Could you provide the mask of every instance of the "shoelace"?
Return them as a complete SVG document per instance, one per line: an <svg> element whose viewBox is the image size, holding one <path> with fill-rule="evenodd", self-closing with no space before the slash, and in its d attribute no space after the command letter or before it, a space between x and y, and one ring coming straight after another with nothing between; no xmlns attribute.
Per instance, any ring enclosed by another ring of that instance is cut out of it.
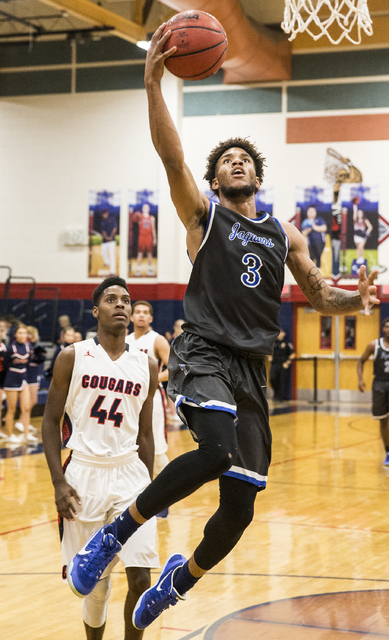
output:
<svg viewBox="0 0 389 640"><path fill-rule="evenodd" d="M148 607L150 613L155 617L157 616L170 606L177 605L178 597L172 594L165 591L158 594L158 600L153 600L151 604Z"/></svg>
<svg viewBox="0 0 389 640"><path fill-rule="evenodd" d="M103 540L101 545L95 544L93 545L95 549L101 552L99 556L94 553L92 557L86 556L85 559L86 563L84 569L92 575L96 575L96 574L101 568L102 558L101 554L104 554L105 558L110 560L117 554L117 550L110 547L109 545L105 544L104 536Z"/></svg>

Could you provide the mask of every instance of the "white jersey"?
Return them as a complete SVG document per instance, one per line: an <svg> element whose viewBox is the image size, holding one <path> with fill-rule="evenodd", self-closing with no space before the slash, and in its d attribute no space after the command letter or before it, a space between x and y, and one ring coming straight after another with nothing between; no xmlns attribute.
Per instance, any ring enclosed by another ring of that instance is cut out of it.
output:
<svg viewBox="0 0 389 640"><path fill-rule="evenodd" d="M158 367L160 363L155 355L155 340L159 334L151 329L149 331L141 336L137 340L135 337L135 333L132 333L125 337L128 344L136 346L136 348L150 356L158 365Z"/></svg>
<svg viewBox="0 0 389 640"><path fill-rule="evenodd" d="M74 344L75 360L68 395L66 400L63 430L63 440L67 447L82 454L93 456L120 456L138 448L136 442L138 434L139 415L149 390L150 376L147 356L138 350L127 345L126 350L119 359L113 362L96 337Z"/></svg>
<svg viewBox="0 0 389 640"><path fill-rule="evenodd" d="M153 430L155 449L155 455L162 455L167 451L168 447L165 435L165 421L166 416L165 399L163 388L160 383L154 396L153 409ZM159 334L151 329L136 340L134 332L126 336L126 342L132 346L134 346L142 352L148 355L156 362L159 368L160 363L155 355L155 340Z"/></svg>

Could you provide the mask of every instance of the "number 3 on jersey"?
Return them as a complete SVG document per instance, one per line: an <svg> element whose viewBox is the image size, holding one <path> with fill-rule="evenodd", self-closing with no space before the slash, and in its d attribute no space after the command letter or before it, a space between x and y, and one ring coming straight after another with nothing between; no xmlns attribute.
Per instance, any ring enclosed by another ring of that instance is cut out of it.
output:
<svg viewBox="0 0 389 640"><path fill-rule="evenodd" d="M241 280L244 285L251 288L257 287L261 280L261 276L259 272L263 264L261 259L257 255L253 253L248 253L243 256L242 260L243 264L247 267L247 271L241 275Z"/></svg>
<svg viewBox="0 0 389 640"><path fill-rule="evenodd" d="M99 395L94 404L92 408L90 413L91 417L97 418L99 424L104 425L107 419L113 422L115 427L120 427L123 420L123 414L116 412L121 402L121 399L114 399L108 414L106 409L103 409L101 405L104 401L106 396L102 395Z"/></svg>

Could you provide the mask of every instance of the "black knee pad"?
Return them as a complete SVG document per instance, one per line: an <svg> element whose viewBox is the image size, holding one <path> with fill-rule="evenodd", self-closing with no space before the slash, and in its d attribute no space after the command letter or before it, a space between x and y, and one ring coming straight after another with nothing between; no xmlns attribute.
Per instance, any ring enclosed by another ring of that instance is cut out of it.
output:
<svg viewBox="0 0 389 640"><path fill-rule="evenodd" d="M189 406L184 404L182 407L190 429L194 433L199 445L199 452L204 463L211 474L209 480L218 478L224 473L229 470L236 460L237 452L237 441L235 421L234 415L225 411L212 410Z"/></svg>

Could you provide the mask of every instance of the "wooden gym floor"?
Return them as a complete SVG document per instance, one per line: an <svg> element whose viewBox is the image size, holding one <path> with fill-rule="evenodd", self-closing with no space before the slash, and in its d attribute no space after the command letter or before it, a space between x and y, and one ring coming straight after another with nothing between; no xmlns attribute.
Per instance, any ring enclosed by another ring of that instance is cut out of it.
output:
<svg viewBox="0 0 389 640"><path fill-rule="evenodd" d="M144 640L255 640L260 637L269 640L340 640L363 637L375 640L389 637L389 571L388 566L389 528L389 477L382 465L383 455L378 423L370 417L369 408L320 406L287 404L274 410L271 419L274 440L273 457L267 490L258 495L254 521L232 553L201 580L188 596L188 600L165 612L145 633ZM0 514L0 635L3 640L52 640L66 637L84 639L80 601L60 579L61 561L52 488L41 446L9 448L0 443ZM189 556L200 539L204 525L217 506L218 484L213 481L187 499L172 507L167 521L158 521L158 543L161 562L173 551ZM119 565L113 576L113 587L105 636L106 640L121 640L123 636L122 610L126 587L125 574ZM194 447L188 431L172 430L169 434L169 452L172 457ZM34 418L35 426L39 427L41 418ZM160 573L152 571L152 581Z"/></svg>

